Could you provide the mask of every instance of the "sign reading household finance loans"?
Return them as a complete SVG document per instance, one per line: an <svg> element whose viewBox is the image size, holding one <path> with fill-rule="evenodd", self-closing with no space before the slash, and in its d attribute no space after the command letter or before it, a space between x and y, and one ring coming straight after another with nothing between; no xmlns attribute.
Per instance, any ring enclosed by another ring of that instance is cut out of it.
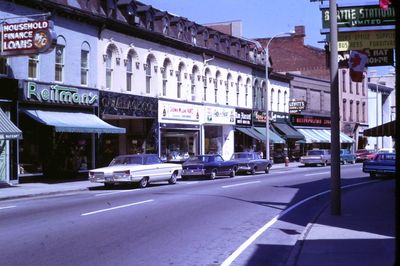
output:
<svg viewBox="0 0 400 266"><path fill-rule="evenodd" d="M50 52L56 46L56 35L53 29L53 22L48 20L39 20L35 21L31 21L15 23L4 23L1 27L1 43L0 56L11 56L26 55Z"/></svg>

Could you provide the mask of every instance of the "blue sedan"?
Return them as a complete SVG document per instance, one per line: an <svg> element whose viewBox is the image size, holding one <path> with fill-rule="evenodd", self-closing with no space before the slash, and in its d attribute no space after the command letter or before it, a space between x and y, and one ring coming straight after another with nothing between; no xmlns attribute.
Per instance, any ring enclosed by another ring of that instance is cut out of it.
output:
<svg viewBox="0 0 400 266"><path fill-rule="evenodd" d="M238 163L230 161L225 161L221 156L217 154L212 155L200 155L191 157L183 163L182 168L182 178L186 179L191 176L203 176L207 177L212 180L219 176L227 176L234 177L238 168Z"/></svg>

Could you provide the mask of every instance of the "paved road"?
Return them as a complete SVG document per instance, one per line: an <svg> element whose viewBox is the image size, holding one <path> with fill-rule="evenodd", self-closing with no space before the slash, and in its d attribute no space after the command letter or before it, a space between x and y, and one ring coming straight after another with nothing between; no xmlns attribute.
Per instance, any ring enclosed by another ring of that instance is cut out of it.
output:
<svg viewBox="0 0 400 266"><path fill-rule="evenodd" d="M1 248L0 265L199 265L229 265L231 259L233 265L259 265L260 260L269 265L277 265L286 261L298 236L303 230L307 223L329 200L328 194L317 198L300 206L274 222L274 218L284 210L308 197L329 189L330 181L330 167L301 167L274 171L268 175L242 176L212 180L198 180L182 181L175 185L157 184L145 189L136 189L121 187L110 190L99 188L84 192L48 197L0 202L0 237ZM342 170L343 185L369 180L361 171L361 165L343 165ZM244 248L240 248L252 235L264 227L264 231Z"/></svg>

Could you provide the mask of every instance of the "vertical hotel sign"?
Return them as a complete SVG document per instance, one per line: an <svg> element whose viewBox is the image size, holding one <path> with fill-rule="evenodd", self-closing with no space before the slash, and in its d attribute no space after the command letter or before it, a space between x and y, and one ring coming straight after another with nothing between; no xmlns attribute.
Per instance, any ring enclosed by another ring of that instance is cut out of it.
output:
<svg viewBox="0 0 400 266"><path fill-rule="evenodd" d="M1 25L1 43L0 56L11 56L26 55L50 52L56 46L56 35L53 29L53 22L49 20L37 20L33 21L16 23L5 23Z"/></svg>

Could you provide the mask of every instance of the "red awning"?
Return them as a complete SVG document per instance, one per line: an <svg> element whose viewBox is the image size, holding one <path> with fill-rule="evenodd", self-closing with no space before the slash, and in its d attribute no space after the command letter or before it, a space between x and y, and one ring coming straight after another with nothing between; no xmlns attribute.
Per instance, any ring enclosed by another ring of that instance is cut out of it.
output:
<svg viewBox="0 0 400 266"><path fill-rule="evenodd" d="M396 133L396 122L395 120L375 127L366 129L363 133L364 136L370 136L374 137L381 136L390 136L394 137Z"/></svg>

